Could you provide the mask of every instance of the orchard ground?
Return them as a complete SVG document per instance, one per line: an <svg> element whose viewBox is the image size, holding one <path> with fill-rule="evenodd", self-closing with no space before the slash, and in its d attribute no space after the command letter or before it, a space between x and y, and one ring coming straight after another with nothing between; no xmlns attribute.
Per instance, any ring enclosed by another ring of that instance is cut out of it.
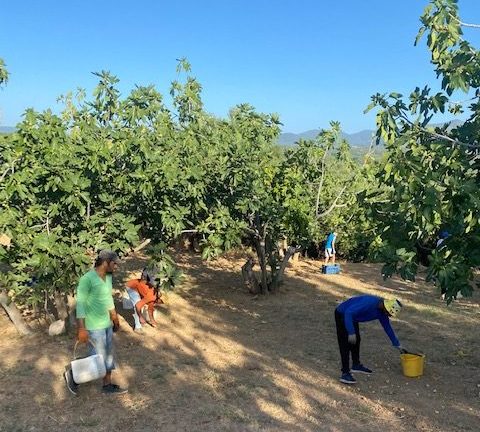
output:
<svg viewBox="0 0 480 432"><path fill-rule="evenodd" d="M447 308L434 287L420 277L415 284L396 279L383 282L378 265L344 263L342 275L321 275L319 261L302 260L288 268L280 294L254 298L245 292L239 272L245 258L236 254L207 263L192 254L180 254L176 257L187 278L174 294L170 293L159 319L159 329L147 328L144 335L137 335L123 319L121 331L115 335L119 366L116 376L118 383L130 387L127 396L102 396L99 382L84 385L76 398L65 389L62 373L70 358L74 340L67 336L51 338L42 331L31 337L20 338L3 313L0 317L0 431L111 431L115 430L172 431L477 431L480 424L480 359L478 336L480 308L478 291L472 299L462 299ZM339 382L339 357L333 315L334 307L347 297L363 293L400 297L405 307L398 319L393 320L393 327L405 348L425 352L427 360L424 377L413 379L402 376L398 353L391 346L379 323L362 324L362 362L376 371L372 376L359 375L357 386L348 387ZM122 287L122 281L141 269L145 257L138 256L125 261L115 279L116 287ZM118 303L119 312L129 318Z"/></svg>

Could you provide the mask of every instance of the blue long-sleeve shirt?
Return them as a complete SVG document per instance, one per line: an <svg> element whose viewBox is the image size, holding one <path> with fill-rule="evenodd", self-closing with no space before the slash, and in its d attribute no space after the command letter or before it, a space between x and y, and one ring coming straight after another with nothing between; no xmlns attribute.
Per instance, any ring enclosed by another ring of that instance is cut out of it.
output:
<svg viewBox="0 0 480 432"><path fill-rule="evenodd" d="M378 308L379 304L383 299L379 297L371 295L361 295L349 299L337 306L336 310L344 315L345 326L349 335L351 334L355 334L354 323L371 321L377 319L379 320L392 343L396 347L401 346L391 326L388 316Z"/></svg>

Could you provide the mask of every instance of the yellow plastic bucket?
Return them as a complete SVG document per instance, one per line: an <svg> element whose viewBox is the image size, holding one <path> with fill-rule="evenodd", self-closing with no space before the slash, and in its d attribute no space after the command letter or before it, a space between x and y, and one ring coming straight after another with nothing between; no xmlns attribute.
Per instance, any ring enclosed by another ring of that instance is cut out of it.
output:
<svg viewBox="0 0 480 432"><path fill-rule="evenodd" d="M402 368L403 370L403 374L407 377L418 377L423 375L425 358L425 355L421 354L406 353L400 355Z"/></svg>

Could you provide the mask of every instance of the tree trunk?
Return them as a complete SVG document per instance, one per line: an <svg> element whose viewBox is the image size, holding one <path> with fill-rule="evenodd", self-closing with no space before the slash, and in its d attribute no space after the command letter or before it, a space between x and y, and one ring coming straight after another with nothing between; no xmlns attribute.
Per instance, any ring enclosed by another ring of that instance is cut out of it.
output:
<svg viewBox="0 0 480 432"><path fill-rule="evenodd" d="M282 258L283 259L285 255L288 248L287 238L283 238L282 239L278 241L277 245L279 253L280 258Z"/></svg>
<svg viewBox="0 0 480 432"><path fill-rule="evenodd" d="M54 301L57 314L57 318L60 320L66 320L68 316L67 306L64 295L58 292L54 292Z"/></svg>
<svg viewBox="0 0 480 432"><path fill-rule="evenodd" d="M260 291L260 285L253 271L253 267L254 263L252 258L249 258L246 262L242 267L242 274L244 281L246 287L251 294L258 294Z"/></svg>
<svg viewBox="0 0 480 432"><path fill-rule="evenodd" d="M287 268L288 261L293 254L298 252L297 248L293 246L290 246L285 253L285 256L283 257L282 264L280 264L280 268L276 274L275 279L272 284L273 289L276 290L282 284L283 280L283 274L285 273L285 269Z"/></svg>
<svg viewBox="0 0 480 432"><path fill-rule="evenodd" d="M0 291L0 303L5 310L15 327L18 332L23 335L31 335L32 333L26 324L20 312L14 303L9 301L8 294L4 291Z"/></svg>
<svg viewBox="0 0 480 432"><path fill-rule="evenodd" d="M151 240L152 239L147 239L144 241L139 245L133 249L133 252L138 252L150 244Z"/></svg>
<svg viewBox="0 0 480 432"><path fill-rule="evenodd" d="M265 255L265 240L255 240L255 246L261 270L261 294L268 294L268 278L266 262Z"/></svg>
<svg viewBox="0 0 480 432"><path fill-rule="evenodd" d="M69 328L74 328L76 325L76 301L75 297L71 294L67 294L68 315L68 322Z"/></svg>

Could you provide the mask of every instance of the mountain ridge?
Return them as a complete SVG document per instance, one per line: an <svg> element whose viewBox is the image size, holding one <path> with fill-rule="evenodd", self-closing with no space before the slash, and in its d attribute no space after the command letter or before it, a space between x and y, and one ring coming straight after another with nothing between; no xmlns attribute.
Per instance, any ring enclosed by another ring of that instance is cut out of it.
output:
<svg viewBox="0 0 480 432"><path fill-rule="evenodd" d="M367 147L371 145L372 138L375 134L375 130L365 129L358 132L349 134L343 131L341 133L341 137L347 140L351 146L358 147ZM313 129L307 131L296 134L287 132L281 133L278 140L278 144L284 146L290 146L294 144L301 139L305 139L307 140L316 138L316 137L322 129Z"/></svg>
<svg viewBox="0 0 480 432"><path fill-rule="evenodd" d="M0 133L6 134L13 133L16 129L15 127L5 126L0 126Z"/></svg>
<svg viewBox="0 0 480 432"><path fill-rule="evenodd" d="M365 129L358 132L352 133L351 134L341 131L341 137L347 140L352 147L369 147L375 135L375 130ZM315 139L318 134L320 133L321 129L312 129L307 131L299 133L298 134L286 132L279 135L278 144L284 146L290 146L295 144L298 140L303 139L309 140L310 139ZM449 130L462 124L463 121L456 119L442 123L434 123L427 125L430 127L439 127L449 123L448 131Z"/></svg>

